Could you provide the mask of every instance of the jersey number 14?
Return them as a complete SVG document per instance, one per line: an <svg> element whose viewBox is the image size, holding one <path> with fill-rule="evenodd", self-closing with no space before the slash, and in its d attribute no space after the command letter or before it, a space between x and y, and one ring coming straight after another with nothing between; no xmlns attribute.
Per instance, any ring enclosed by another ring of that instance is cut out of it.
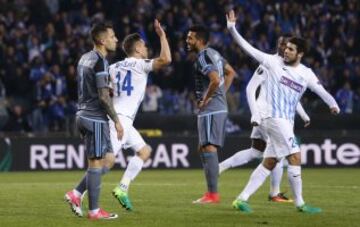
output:
<svg viewBox="0 0 360 227"><path fill-rule="evenodd" d="M117 75L116 74L117 82L117 95L120 96L121 91L126 91L127 96L131 96L131 93L134 88L132 85L132 74L130 70L128 70L122 82L122 87L121 84L121 75L119 71Z"/></svg>

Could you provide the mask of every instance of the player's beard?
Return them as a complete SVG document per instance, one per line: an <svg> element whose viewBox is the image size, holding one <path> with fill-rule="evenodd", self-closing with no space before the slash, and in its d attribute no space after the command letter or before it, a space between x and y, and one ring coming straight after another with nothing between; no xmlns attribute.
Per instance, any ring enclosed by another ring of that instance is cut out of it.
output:
<svg viewBox="0 0 360 227"><path fill-rule="evenodd" d="M290 65L290 66L295 64L297 60L298 59L296 59L285 61L285 58L284 61L285 65Z"/></svg>

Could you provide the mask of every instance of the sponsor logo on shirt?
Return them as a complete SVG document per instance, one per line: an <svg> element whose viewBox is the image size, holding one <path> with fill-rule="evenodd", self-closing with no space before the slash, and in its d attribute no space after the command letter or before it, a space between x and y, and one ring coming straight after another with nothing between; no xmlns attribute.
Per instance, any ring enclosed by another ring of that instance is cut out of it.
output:
<svg viewBox="0 0 360 227"><path fill-rule="evenodd" d="M292 80L284 76L282 76L280 80L280 83L300 93L301 91L302 93L303 87L303 86Z"/></svg>

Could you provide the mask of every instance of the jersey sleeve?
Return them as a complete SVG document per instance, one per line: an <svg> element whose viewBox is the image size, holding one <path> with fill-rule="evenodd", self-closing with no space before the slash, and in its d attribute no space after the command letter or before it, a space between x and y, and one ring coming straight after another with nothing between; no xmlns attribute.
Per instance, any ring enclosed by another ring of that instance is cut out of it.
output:
<svg viewBox="0 0 360 227"><path fill-rule="evenodd" d="M310 117L308 115L305 111L303 107L299 101L296 107L296 111L304 122L306 122L310 121Z"/></svg>
<svg viewBox="0 0 360 227"><path fill-rule="evenodd" d="M96 84L97 88L108 88L109 86L109 73L105 66L103 59L99 58L94 67L94 71L96 80Z"/></svg>
<svg viewBox="0 0 360 227"><path fill-rule="evenodd" d="M313 72L313 71L309 69L308 71L307 69L307 85L310 89L310 90L314 92L318 87L322 86L319 80Z"/></svg>
<svg viewBox="0 0 360 227"><path fill-rule="evenodd" d="M203 75L208 75L210 72L215 71L219 74L218 69L208 54L202 54L204 55L200 55L200 58L199 56L198 61L199 69Z"/></svg>
<svg viewBox="0 0 360 227"><path fill-rule="evenodd" d="M152 71L153 71L153 65L154 59L146 59L142 61L142 67L144 71L146 74L146 75Z"/></svg>
<svg viewBox="0 0 360 227"><path fill-rule="evenodd" d="M316 76L313 72L313 71L309 69L307 73L308 78L307 79L307 85L310 89L312 91L318 95L330 108L335 107L339 108L338 107L338 105L335 100L325 89L321 84L317 77Z"/></svg>
<svg viewBox="0 0 360 227"><path fill-rule="evenodd" d="M264 82L266 78L265 76L266 72L264 68L261 66L259 66L254 73L246 88L246 93L247 99L251 113L254 117L255 116L259 113L258 112L256 104L256 91L259 86Z"/></svg>

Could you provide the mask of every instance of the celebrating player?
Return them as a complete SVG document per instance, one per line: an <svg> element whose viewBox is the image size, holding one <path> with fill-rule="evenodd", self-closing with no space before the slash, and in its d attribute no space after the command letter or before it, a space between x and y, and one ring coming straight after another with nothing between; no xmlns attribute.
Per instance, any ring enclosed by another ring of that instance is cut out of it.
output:
<svg viewBox="0 0 360 227"><path fill-rule="evenodd" d="M288 177L298 211L306 213L317 213L322 212L320 208L310 206L304 202L302 195L301 162L300 148L295 139L292 122L294 118L296 106L307 87L321 97L330 108L330 112L334 114L339 114L339 107L334 99L323 87L311 69L300 63L306 49L306 45L305 40L295 37L289 39L285 50L283 59L260 51L251 46L237 31L235 27L236 19L234 11L232 9L227 15L227 26L231 34L237 43L245 52L256 60L268 70L268 79L264 81L266 98L264 110L260 113L262 120L258 127L264 131L268 142L264 154L264 160L253 172L247 184L244 189L233 203L233 207L243 212L251 212L252 210L247 202L250 196L260 187L281 158L286 157L289 163L288 170Z"/></svg>
<svg viewBox="0 0 360 227"><path fill-rule="evenodd" d="M207 46L209 38L209 33L204 26L194 26L189 29L186 40L189 51L195 51L197 54L197 59L194 65L195 73L195 91L199 110L197 124L198 124L199 146L200 157L203 164L208 191L199 199L194 201L194 203L215 203L219 202L219 197L217 184L219 171L217 150L223 146L225 134L225 124L227 117L227 109L226 92L230 86L235 75L235 71L217 51Z"/></svg>
<svg viewBox="0 0 360 227"><path fill-rule="evenodd" d="M124 127L124 135L121 141L117 141L116 126L110 121L111 140L115 153L121 152L121 148L130 148L136 152L135 156L131 158L124 174L118 186L113 189L113 195L125 209L130 210L134 209L128 195L128 191L130 184L140 172L145 161L149 158L151 151L151 147L147 145L137 130L132 126L138 109L144 97L149 72L158 70L171 63L171 55L169 45L165 33L158 20L154 20L154 26L155 30L160 39L161 49L159 57L148 60L148 50L144 41L138 33L131 34L125 37L123 44L123 49L127 56L124 60L118 62L110 66L110 74L113 90L113 101L117 115Z"/></svg>
<svg viewBox="0 0 360 227"><path fill-rule="evenodd" d="M246 89L247 98L252 115L251 123L255 126L258 126L261 120L262 107L266 106L266 97L264 83L269 78L268 71L265 67L260 65L255 71ZM228 169L246 164L252 160L258 158L258 159L262 158L266 145L266 139L264 134L259 127L253 127L251 135L252 144L249 149L239 151L235 154L219 164L219 174ZM275 202L292 202L292 200L287 198L284 194L280 192L280 185L283 172L283 165L282 163L283 159L282 159L271 172L271 178L269 200ZM288 35L284 36L279 36L277 44L277 54L274 56L283 57L286 46ZM297 112L305 122L305 128L310 124L310 119L299 102L296 108ZM260 85L260 90L258 98L256 101L256 90Z"/></svg>

